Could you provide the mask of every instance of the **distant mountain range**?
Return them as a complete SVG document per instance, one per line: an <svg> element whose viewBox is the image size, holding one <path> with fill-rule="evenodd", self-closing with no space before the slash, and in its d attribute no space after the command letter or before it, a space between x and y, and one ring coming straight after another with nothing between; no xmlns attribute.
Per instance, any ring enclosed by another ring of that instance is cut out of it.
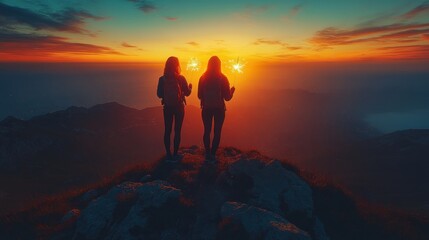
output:
<svg viewBox="0 0 429 240"><path fill-rule="evenodd" d="M11 117L4 119L0 124L0 170L2 207L3 211L17 205L26 199L31 199L35 196L50 194L97 181L117 171L130 164L156 158L160 156L162 152L160 135L163 127L161 108L150 108L142 111L126 107L116 103L108 103L95 106L91 108L73 107L60 111L40 116L24 121Z"/></svg>

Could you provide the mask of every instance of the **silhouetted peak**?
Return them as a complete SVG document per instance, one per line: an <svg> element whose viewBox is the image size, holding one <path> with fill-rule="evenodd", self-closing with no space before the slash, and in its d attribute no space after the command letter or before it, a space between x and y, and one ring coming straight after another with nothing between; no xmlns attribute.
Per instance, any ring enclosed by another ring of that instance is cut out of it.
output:
<svg viewBox="0 0 429 240"><path fill-rule="evenodd" d="M405 129L407 130L396 131L388 135L405 136L417 137L421 136L426 137L424 136L429 136L429 129Z"/></svg>
<svg viewBox="0 0 429 240"><path fill-rule="evenodd" d="M83 113L87 111L88 109L84 107L82 107L72 106L68 108L64 111L71 113Z"/></svg>
<svg viewBox="0 0 429 240"><path fill-rule="evenodd" d="M400 144L412 143L429 144L429 129L408 129L406 130L396 131L382 136L376 139L380 142L386 144Z"/></svg>
<svg viewBox="0 0 429 240"><path fill-rule="evenodd" d="M1 121L0 120L0 125L5 126L10 126L8 127L15 125L24 123L26 121L17 118L13 116L9 116L7 117Z"/></svg>
<svg viewBox="0 0 429 240"><path fill-rule="evenodd" d="M89 109L90 112L95 113L100 113L98 112L107 113L120 113L135 112L139 110L129 107L125 106L117 102L107 102L109 103L99 104L94 106L90 108Z"/></svg>

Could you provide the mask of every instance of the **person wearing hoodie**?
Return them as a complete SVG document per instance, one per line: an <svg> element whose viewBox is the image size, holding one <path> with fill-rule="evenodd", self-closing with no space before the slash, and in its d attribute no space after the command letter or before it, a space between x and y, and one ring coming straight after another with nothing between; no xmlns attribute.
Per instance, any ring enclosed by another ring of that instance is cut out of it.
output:
<svg viewBox="0 0 429 240"><path fill-rule="evenodd" d="M207 69L201 77L198 84L198 98L200 99L202 111L202 118L204 126L203 142L205 149L205 158L207 162L216 162L216 152L219 146L220 142L222 128L225 118L226 107L225 102L231 100L235 91L235 87L230 88L230 84L227 77L221 72L221 60L216 56L212 56L208 62ZM213 132L214 134L212 143L210 144L210 138L213 122L214 122Z"/></svg>

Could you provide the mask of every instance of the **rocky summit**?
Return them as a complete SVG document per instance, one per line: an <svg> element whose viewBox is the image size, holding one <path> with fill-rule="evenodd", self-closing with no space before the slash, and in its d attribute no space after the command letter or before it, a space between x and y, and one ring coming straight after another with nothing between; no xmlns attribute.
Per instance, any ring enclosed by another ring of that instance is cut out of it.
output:
<svg viewBox="0 0 429 240"><path fill-rule="evenodd" d="M217 164L205 163L201 149L196 147L183 150L183 159L178 163L168 163L161 160L151 173L142 177L137 181L126 181L112 187L103 194L85 194L93 197L83 209L71 209L61 220L66 227L54 234L54 239L201 239L313 239L318 240L329 239L322 223L314 212L312 191L309 185L293 171L277 160L266 158L255 152L244 153L232 148L225 148Z"/></svg>
<svg viewBox="0 0 429 240"><path fill-rule="evenodd" d="M232 147L219 148L216 163L204 161L204 150L196 146L181 149L182 158L179 162L173 163L160 159L151 164L143 163L130 168L97 184L60 194L34 204L29 208L0 218L0 239L14 239L97 240L105 239L218 240L260 240L264 239L335 240L377 240L381 239L400 240L426 240L429 235L429 221L422 217L386 209L379 206L368 205L349 194L346 190L316 175L300 170L287 162L267 157L256 151L244 152Z"/></svg>

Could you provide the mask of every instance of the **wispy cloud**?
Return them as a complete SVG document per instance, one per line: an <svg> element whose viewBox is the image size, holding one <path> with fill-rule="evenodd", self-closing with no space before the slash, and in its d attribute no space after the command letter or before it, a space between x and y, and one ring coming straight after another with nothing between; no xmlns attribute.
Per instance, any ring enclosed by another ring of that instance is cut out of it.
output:
<svg viewBox="0 0 429 240"><path fill-rule="evenodd" d="M289 46L291 47L287 47L287 49L292 51L297 50L299 50L303 48L301 47L297 47Z"/></svg>
<svg viewBox="0 0 429 240"><path fill-rule="evenodd" d="M422 59L429 60L429 45L406 45L408 46L404 46L382 47L377 49L382 52L384 56L388 58L401 59Z"/></svg>
<svg viewBox="0 0 429 240"><path fill-rule="evenodd" d="M325 46L345 45L365 42L378 41L390 41L397 42L403 40L411 40L407 38L426 33L428 32L429 23L423 23L421 24L393 24L381 26L352 29L353 30L347 30L330 27L317 32L310 40L313 44L320 46Z"/></svg>
<svg viewBox="0 0 429 240"><path fill-rule="evenodd" d="M275 58L278 60L288 60L292 61L305 59L305 57L301 55L295 54L277 54L279 55L274 55L274 59Z"/></svg>
<svg viewBox="0 0 429 240"><path fill-rule="evenodd" d="M422 38L428 41L429 41L429 34L426 34L422 35Z"/></svg>
<svg viewBox="0 0 429 240"><path fill-rule="evenodd" d="M59 12L44 14L32 11L28 9L12 6L0 2L0 18L2 21L3 28L18 29L16 28L29 27L38 30L58 31L75 33L92 35L94 34L84 28L86 19L99 20L105 19L102 17L96 16L86 11L69 8Z"/></svg>
<svg viewBox="0 0 429 240"><path fill-rule="evenodd" d="M429 2L426 2L414 8L401 16L402 19L406 19L407 20L412 19L424 13L429 13Z"/></svg>
<svg viewBox="0 0 429 240"><path fill-rule="evenodd" d="M139 46L132 45L126 42L122 42L121 46L127 48L134 48L141 51L144 50L138 47Z"/></svg>
<svg viewBox="0 0 429 240"><path fill-rule="evenodd" d="M214 44L219 45L225 45L226 41L222 39L218 39L213 41L216 43Z"/></svg>
<svg viewBox="0 0 429 240"><path fill-rule="evenodd" d="M145 13L150 13L156 11L157 9L156 5L152 2L145 0L127 0L136 4L138 8L139 9Z"/></svg>
<svg viewBox="0 0 429 240"><path fill-rule="evenodd" d="M263 5L257 6L249 5L240 11L235 13L234 15L239 18L247 20L252 19L260 15L265 13L269 10L270 6L268 5Z"/></svg>
<svg viewBox="0 0 429 240"><path fill-rule="evenodd" d="M121 45L121 46L129 48L137 48L137 46L132 45L125 42L124 41Z"/></svg>
<svg viewBox="0 0 429 240"><path fill-rule="evenodd" d="M299 50L303 48L301 47L295 46L291 46L287 43L280 40L276 40L260 38L253 42L254 45L264 45L279 46L283 48L283 49L292 50L290 51Z"/></svg>
<svg viewBox="0 0 429 240"><path fill-rule="evenodd" d="M189 41L191 42L187 42L186 44L196 47L198 47L200 44L194 41Z"/></svg>
<svg viewBox="0 0 429 240"><path fill-rule="evenodd" d="M172 21L176 21L179 19L176 17L165 17L166 20Z"/></svg>
<svg viewBox="0 0 429 240"><path fill-rule="evenodd" d="M106 54L123 55L123 54L107 47L96 45L83 43L69 42L67 38L55 36L31 34L26 34L14 32L3 32L0 33L0 47L3 53L22 55L41 55L39 54L54 55L60 53L76 54L81 55L93 55Z"/></svg>
<svg viewBox="0 0 429 240"><path fill-rule="evenodd" d="M288 46L288 44L282 41L278 40L274 40L268 39L260 38L258 39L254 42L252 43L255 45L271 45L284 46L282 47Z"/></svg>
<svg viewBox="0 0 429 240"><path fill-rule="evenodd" d="M318 50L328 49L336 46L369 43L373 44L373 46L384 46L389 47L404 43L413 44L423 43L429 33L429 23L427 22L419 23L406 21L429 12L429 2L427 1L404 13L398 9L385 13L378 17L360 24L353 28L347 29L342 29L334 27L328 27L317 32L314 35L310 40L311 43L316 46ZM405 49L404 47L400 47L400 49Z"/></svg>
<svg viewBox="0 0 429 240"><path fill-rule="evenodd" d="M292 19L296 16L297 16L300 11L301 11L303 6L302 4L300 4L293 6L287 13L287 14L283 16L283 19L287 21L291 20Z"/></svg>

